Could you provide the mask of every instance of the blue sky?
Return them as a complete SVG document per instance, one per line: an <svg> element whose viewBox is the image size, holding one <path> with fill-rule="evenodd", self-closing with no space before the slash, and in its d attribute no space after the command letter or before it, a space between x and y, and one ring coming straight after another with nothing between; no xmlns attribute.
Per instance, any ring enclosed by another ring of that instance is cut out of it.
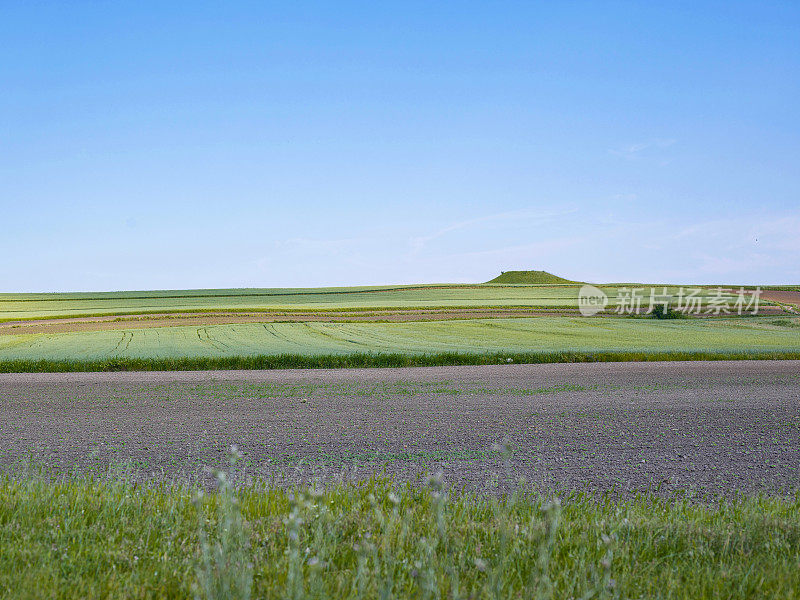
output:
<svg viewBox="0 0 800 600"><path fill-rule="evenodd" d="M697 283L800 283L800 2L520 2L455 3L73 2L0 2L0 291L32 291L301 286L488 280L503 269L543 269L580 280Z"/></svg>

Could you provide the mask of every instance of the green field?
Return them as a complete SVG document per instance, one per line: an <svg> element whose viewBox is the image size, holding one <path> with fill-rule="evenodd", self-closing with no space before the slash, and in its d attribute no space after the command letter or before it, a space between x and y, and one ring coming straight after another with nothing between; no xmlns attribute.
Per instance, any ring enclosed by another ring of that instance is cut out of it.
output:
<svg viewBox="0 0 800 600"><path fill-rule="evenodd" d="M344 310L382 308L405 309L439 307L455 308L496 307L577 308L579 284L520 285L510 284L482 284L473 285L376 286L343 288L182 290L162 291L46 294L0 294L0 321L85 316L184 312L193 311ZM617 295L618 286L600 286L610 297L612 306ZM703 288L701 295L706 296L714 292ZM670 287L667 293L677 293L677 287Z"/></svg>
<svg viewBox="0 0 800 600"><path fill-rule="evenodd" d="M392 353L433 354L447 352L474 353L502 352L521 353L565 351L707 351L711 352L764 351L800 351L800 329L795 319L764 317L744 319L685 320L665 321L644 318L580 317L535 317L523 319L489 319L394 323L262 323L147 328L124 330L0 336L0 361L19 360L102 360L112 358L143 358L210 357L291 354L320 355L362 353Z"/></svg>
<svg viewBox="0 0 800 600"><path fill-rule="evenodd" d="M337 288L183 290L173 291L36 294L0 294L0 323L5 323L0 340L1 370L42 370L46 361L70 361L77 365L100 361L199 360L284 356L303 357L381 356L429 356L428 364L462 364L490 354L507 353L529 362L545 354L569 353L573 358L590 353L628 353L630 359L643 360L648 353L664 359L695 353L736 355L796 353L800 350L799 320L794 315L663 320L614 316L613 309L620 287L643 289L643 308L647 308L650 286L623 284L600 286L611 299L606 315L589 319L576 316L580 283L525 284L508 284L385 286ZM43 320L51 325L66 317L105 317L122 321L100 327L77 322L29 329L20 321ZM508 272L510 279L553 277L541 272ZM363 366L401 363L367 358L356 362ZM719 292L705 287L698 292L704 299ZM162 315L160 323L135 315ZM507 312L484 315L474 309ZM298 359L284 363L310 366ZM192 312L194 321L178 320ZM140 319L136 324L126 325L124 319ZM442 356L456 354L461 358L444 360ZM678 294L678 287L670 287L667 294ZM251 322L219 322L223 319Z"/></svg>

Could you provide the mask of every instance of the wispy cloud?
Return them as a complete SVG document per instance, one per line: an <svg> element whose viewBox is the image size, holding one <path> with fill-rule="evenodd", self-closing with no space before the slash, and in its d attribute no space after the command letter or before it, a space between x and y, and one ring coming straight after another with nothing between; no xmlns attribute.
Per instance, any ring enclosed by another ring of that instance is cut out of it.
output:
<svg viewBox="0 0 800 600"><path fill-rule="evenodd" d="M536 257L549 256L560 251L576 246L585 242L585 238L580 236L567 236L534 242L483 250L464 252L444 256L449 260L461 260L493 257L498 258L508 258L515 260L519 257L524 257L525 260L535 259Z"/></svg>
<svg viewBox="0 0 800 600"><path fill-rule="evenodd" d="M614 155L619 156L628 160L639 160L657 153L655 151L661 150L672 146L676 144L678 140L671 139L653 139L648 141L630 144L619 148L610 149L609 152ZM661 164L666 164L663 160Z"/></svg>
<svg viewBox="0 0 800 600"><path fill-rule="evenodd" d="M288 250L319 251L334 251L358 245L366 240L362 238L349 238L327 239L296 237L279 240L273 242L275 249Z"/></svg>
<svg viewBox="0 0 800 600"><path fill-rule="evenodd" d="M555 211L544 211L533 209L526 209L496 213L452 223L428 235L412 237L409 241L413 254L419 253L428 243L455 231L477 227L490 222L513 221L546 221L565 216L577 212L577 208L570 208L565 210Z"/></svg>
<svg viewBox="0 0 800 600"><path fill-rule="evenodd" d="M659 219L647 214L602 217L596 212L568 208L560 210L519 210L494 213L445 224L426 235L411 238L403 225L379 232L355 231L353 236L337 238L294 237L268 242L259 258L240 267L242 271L274 285L278 282L293 286L400 282L483 281L502 270L543 268L576 280L666 282L686 284L796 283L800 276L800 212L735 214L701 218L691 214Z"/></svg>
<svg viewBox="0 0 800 600"><path fill-rule="evenodd" d="M638 194L634 193L619 193L613 195L610 199L623 202L634 202L639 198Z"/></svg>
<svg viewBox="0 0 800 600"><path fill-rule="evenodd" d="M339 260L346 259L350 260L363 254L363 249L368 246L370 239L356 237L327 239L319 238L294 237L280 240L274 240L271 244L271 250L267 247L267 254L253 259L251 263L257 270L262 271L274 268L277 262L288 263L294 263L312 258L318 260L323 257L328 260L333 259Z"/></svg>
<svg viewBox="0 0 800 600"><path fill-rule="evenodd" d="M793 281L800 273L800 214L791 213L777 216L736 215L698 221L688 225L683 221L646 221L609 223L597 240L610 240L615 237L614 230L625 237L633 248L653 265L658 279L695 283L776 283ZM620 264L626 258L615 252L609 253L606 260L611 264Z"/></svg>

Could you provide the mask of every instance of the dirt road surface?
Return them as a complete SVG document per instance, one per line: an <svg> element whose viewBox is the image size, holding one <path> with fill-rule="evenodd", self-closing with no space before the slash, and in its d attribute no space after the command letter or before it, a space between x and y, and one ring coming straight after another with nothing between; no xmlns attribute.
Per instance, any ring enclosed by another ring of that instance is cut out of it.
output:
<svg viewBox="0 0 800 600"><path fill-rule="evenodd" d="M22 468L47 469L57 473L93 471L136 478L208 481L207 468L225 465L227 448L234 443L244 455L235 472L239 482L261 479L281 483L363 478L377 472L405 480L422 480L425 474L441 470L451 486L485 489L507 486L524 478L530 486L550 490L632 493L651 490L663 494L793 493L800 490L800 361L689 362L520 365L351 370L33 374L0 375L0 468L14 472ZM500 449L504 440L512 453L508 460Z"/></svg>

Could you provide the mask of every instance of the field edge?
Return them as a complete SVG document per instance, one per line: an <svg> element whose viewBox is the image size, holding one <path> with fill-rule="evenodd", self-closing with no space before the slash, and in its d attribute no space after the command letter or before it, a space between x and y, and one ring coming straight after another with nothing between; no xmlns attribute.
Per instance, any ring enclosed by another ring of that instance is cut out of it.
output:
<svg viewBox="0 0 800 600"><path fill-rule="evenodd" d="M247 356L152 358L114 358L102 360L16 360L0 361L0 373L93 372L148 371L250 370L367 368L384 368L521 364L620 362L720 361L727 360L800 360L800 351L777 350L769 351L744 350L731 352L721 351L613 351L601 352L579 351L554 352L434 353L427 354L375 353L329 354L323 355L285 354Z"/></svg>

